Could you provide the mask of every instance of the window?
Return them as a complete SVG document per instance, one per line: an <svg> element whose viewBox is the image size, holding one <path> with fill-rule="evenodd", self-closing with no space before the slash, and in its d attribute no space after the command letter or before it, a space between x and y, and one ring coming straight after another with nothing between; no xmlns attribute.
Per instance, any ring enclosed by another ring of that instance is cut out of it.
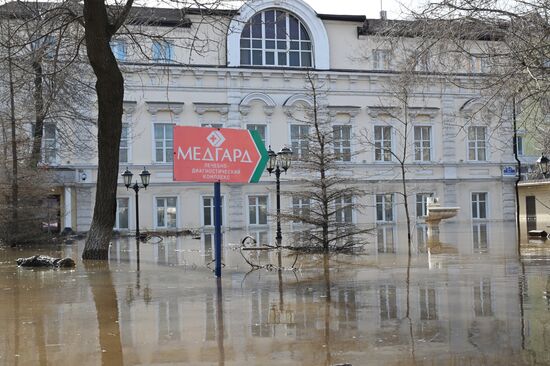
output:
<svg viewBox="0 0 550 366"><path fill-rule="evenodd" d="M426 217L428 215L427 208L427 204L428 198L434 197L433 193L419 193L417 194L416 195L416 216L420 218L422 217Z"/></svg>
<svg viewBox="0 0 550 366"><path fill-rule="evenodd" d="M396 253L395 242L394 227L388 226L382 226L377 228L377 249L378 253Z"/></svg>
<svg viewBox="0 0 550 366"><path fill-rule="evenodd" d="M129 162L129 126L126 122L122 124L122 129L120 145L119 156L119 162L121 163L125 163Z"/></svg>
<svg viewBox="0 0 550 366"><path fill-rule="evenodd" d="M490 279L482 279L479 283L474 286L474 308L476 316L493 316L492 297L492 292Z"/></svg>
<svg viewBox="0 0 550 366"><path fill-rule="evenodd" d="M391 66L391 55L389 50L375 49L372 51L373 59L373 69L378 70L389 70Z"/></svg>
<svg viewBox="0 0 550 366"><path fill-rule="evenodd" d="M414 141L415 157L415 161L431 161L431 126L414 126Z"/></svg>
<svg viewBox="0 0 550 366"><path fill-rule="evenodd" d="M483 192L483 193L477 192L472 194L472 219L487 219L487 193Z"/></svg>
<svg viewBox="0 0 550 366"><path fill-rule="evenodd" d="M250 225L267 225L267 196L248 196L249 222Z"/></svg>
<svg viewBox="0 0 550 366"><path fill-rule="evenodd" d="M31 48L33 52L42 55L46 58L52 59L56 56L57 50L57 42L56 37L50 35L46 35L36 40L31 43Z"/></svg>
<svg viewBox="0 0 550 366"><path fill-rule="evenodd" d="M376 197L376 220L380 222L391 222L394 220L393 207L393 194L377 194Z"/></svg>
<svg viewBox="0 0 550 366"><path fill-rule="evenodd" d="M176 228L177 224L177 197L157 197L156 200L156 228Z"/></svg>
<svg viewBox="0 0 550 366"><path fill-rule="evenodd" d="M486 127L476 126L469 126L468 129L468 160L477 161L486 161Z"/></svg>
<svg viewBox="0 0 550 366"><path fill-rule="evenodd" d="M44 155L44 163L49 164L54 164L57 159L57 137L56 128L55 124L51 123L44 123L43 137Z"/></svg>
<svg viewBox="0 0 550 366"><path fill-rule="evenodd" d="M111 49L114 56L118 61L125 61L126 59L127 48L126 43L124 40L118 39L119 40L114 40L110 42Z"/></svg>
<svg viewBox="0 0 550 366"><path fill-rule="evenodd" d="M474 253L488 253L488 241L487 224L473 224L472 230L473 238L473 249Z"/></svg>
<svg viewBox="0 0 550 366"><path fill-rule="evenodd" d="M375 126L374 129L375 158L375 161L391 161L392 159L391 148L392 150L392 127L388 126Z"/></svg>
<svg viewBox="0 0 550 366"><path fill-rule="evenodd" d="M155 124L154 127L155 149L155 161L159 163L171 163L173 160L173 124Z"/></svg>
<svg viewBox="0 0 550 366"><path fill-rule="evenodd" d="M203 208L203 225L206 226L214 226L214 216L215 212L214 201L214 197L212 196L206 196L202 198ZM223 225L224 200L222 195L221 204L222 212L222 216L221 225Z"/></svg>
<svg viewBox="0 0 550 366"><path fill-rule="evenodd" d="M429 52L426 50L423 52L415 52L413 55L414 60L415 64L415 70L417 71L421 71L425 72L430 71L430 56Z"/></svg>
<svg viewBox="0 0 550 366"><path fill-rule="evenodd" d="M379 287L380 311L380 319L384 320L397 319L397 308L396 287L392 285L383 285Z"/></svg>
<svg viewBox="0 0 550 366"><path fill-rule="evenodd" d="M351 126L341 125L333 126L333 140L335 159L342 161L351 161Z"/></svg>
<svg viewBox="0 0 550 366"><path fill-rule="evenodd" d="M335 200L335 221L338 223L352 223L353 219L353 199L351 195L345 195L347 196L340 197Z"/></svg>
<svg viewBox="0 0 550 366"><path fill-rule="evenodd" d="M302 159L307 157L309 142L308 138L309 136L309 125L291 125L291 144L293 153L296 158L302 158Z"/></svg>
<svg viewBox="0 0 550 366"><path fill-rule="evenodd" d="M435 288L420 288L419 290L420 310L421 320L438 320L436 297Z"/></svg>
<svg viewBox="0 0 550 366"><path fill-rule="evenodd" d="M167 62L173 60L173 45L166 41L161 41L155 40L152 44L152 60L159 62Z"/></svg>
<svg viewBox="0 0 550 366"><path fill-rule="evenodd" d="M522 156L524 155L523 144L523 136L521 135L517 135L516 138L516 142L517 154L518 156Z"/></svg>
<svg viewBox="0 0 550 366"><path fill-rule="evenodd" d="M309 198L305 198L293 197L292 200L292 211L294 216L299 217L306 219L309 218L310 212L310 200ZM295 219L294 218L293 222L296 223L302 222L301 220Z"/></svg>
<svg viewBox="0 0 550 366"><path fill-rule="evenodd" d="M117 212L116 217L115 228L119 230L129 229L129 198L117 198Z"/></svg>
<svg viewBox="0 0 550 366"><path fill-rule="evenodd" d="M247 124L247 129L251 131L257 131L259 134L264 144L268 144L267 137L267 125L263 124Z"/></svg>
<svg viewBox="0 0 550 366"><path fill-rule="evenodd" d="M241 34L240 47L241 65L274 66L307 67L312 67L312 42L304 24L295 16L284 11L278 10L270 9L258 13L252 17L250 21L245 25Z"/></svg>

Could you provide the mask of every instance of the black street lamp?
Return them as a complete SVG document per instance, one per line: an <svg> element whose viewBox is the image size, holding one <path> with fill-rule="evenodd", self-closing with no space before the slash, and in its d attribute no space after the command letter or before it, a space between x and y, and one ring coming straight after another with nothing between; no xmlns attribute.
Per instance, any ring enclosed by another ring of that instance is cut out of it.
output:
<svg viewBox="0 0 550 366"><path fill-rule="evenodd" d="M549 157L548 159L543 153L540 158L537 160L537 164L539 165L540 170L543 175L544 178L547 178L549 170L549 165L550 161Z"/></svg>
<svg viewBox="0 0 550 366"><path fill-rule="evenodd" d="M268 152L269 160L267 166L267 171L270 173L275 172L276 180L276 201L277 223L277 229L276 238L277 246L280 246L282 239L281 229L280 214L280 180L281 168L285 173L290 167L291 163L292 151L287 147L283 147L277 154L272 150L270 145Z"/></svg>
<svg viewBox="0 0 550 366"><path fill-rule="evenodd" d="M139 204L138 193L141 188L146 189L149 184L150 180L150 174L144 167L143 171L139 175L141 179L142 187L140 187L137 181L131 186L133 174L126 167L126 171L122 175L124 182L125 187L126 185L127 191L130 187L135 191L136 220L136 237L139 241L140 236L139 225Z"/></svg>

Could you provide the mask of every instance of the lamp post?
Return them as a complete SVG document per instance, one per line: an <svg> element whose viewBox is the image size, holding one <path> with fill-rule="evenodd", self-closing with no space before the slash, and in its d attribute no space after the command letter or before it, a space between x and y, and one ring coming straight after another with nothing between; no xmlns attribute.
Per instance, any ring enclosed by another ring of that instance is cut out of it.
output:
<svg viewBox="0 0 550 366"><path fill-rule="evenodd" d="M122 175L124 182L125 187L126 185L127 191L130 187L135 191L136 220L136 237L139 241L140 236L139 225L139 196L138 191L142 188L146 189L149 184L150 180L150 174L144 167L143 171L139 175L141 179L142 187L140 187L137 181L131 186L133 174L126 167L126 171Z"/></svg>
<svg viewBox="0 0 550 366"><path fill-rule="evenodd" d="M537 161L537 163L544 178L547 178L548 176L550 159L548 158L543 154L542 154L540 158Z"/></svg>
<svg viewBox="0 0 550 366"><path fill-rule="evenodd" d="M286 172L290 167L291 163L292 151L287 147L283 147L277 154L272 150L270 145L269 147L268 154L269 158L267 168L266 168L270 175L274 172L276 177L276 203L277 225L277 229L276 238L277 246L281 246L282 236L281 232L280 211L280 179L281 171Z"/></svg>

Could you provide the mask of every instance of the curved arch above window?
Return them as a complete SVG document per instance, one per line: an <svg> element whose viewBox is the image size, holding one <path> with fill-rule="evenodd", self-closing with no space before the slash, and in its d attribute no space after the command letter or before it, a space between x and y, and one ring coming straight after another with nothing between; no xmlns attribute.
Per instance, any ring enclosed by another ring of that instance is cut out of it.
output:
<svg viewBox="0 0 550 366"><path fill-rule="evenodd" d="M283 2L276 0L255 0L243 6L240 11L233 19L230 24L227 40L227 60L228 66L304 67L314 67L318 69L329 69L329 46L327 33L322 22L313 9L302 0L294 0L290 2Z"/></svg>

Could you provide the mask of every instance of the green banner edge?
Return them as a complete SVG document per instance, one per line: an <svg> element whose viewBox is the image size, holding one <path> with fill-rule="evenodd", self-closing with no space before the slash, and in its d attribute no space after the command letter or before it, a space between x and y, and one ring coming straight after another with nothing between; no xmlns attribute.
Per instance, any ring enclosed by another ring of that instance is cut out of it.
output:
<svg viewBox="0 0 550 366"><path fill-rule="evenodd" d="M265 144L260 135L258 131L252 130L248 130L255 143L257 149L261 157L253 174L250 180L250 183L255 183L259 182L264 170L268 160L268 154L266 149Z"/></svg>

